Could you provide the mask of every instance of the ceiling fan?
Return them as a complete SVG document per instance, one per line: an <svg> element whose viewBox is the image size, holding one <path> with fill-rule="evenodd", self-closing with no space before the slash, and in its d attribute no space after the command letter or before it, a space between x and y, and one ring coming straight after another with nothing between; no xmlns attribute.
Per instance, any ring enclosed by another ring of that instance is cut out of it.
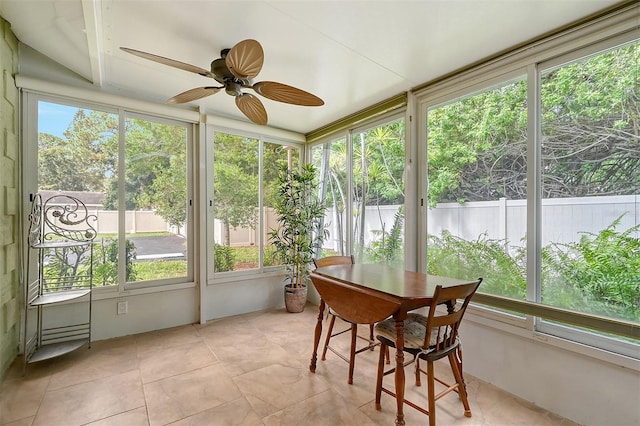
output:
<svg viewBox="0 0 640 426"><path fill-rule="evenodd" d="M227 94L235 97L236 105L245 116L255 123L262 125L267 125L267 113L260 99L252 94L243 92L242 89L251 89L260 95L272 100L296 105L309 106L320 106L324 104L323 100L309 92L281 83L270 81L252 82L263 66L264 54L262 47L258 41L251 39L247 39L238 43L230 49L224 49L220 52L221 57L212 61L210 71L203 68L153 54L125 47L119 49L134 55L160 63L215 79L222 86L207 86L190 89L171 98L167 102L173 104L189 102L214 94L224 89Z"/></svg>

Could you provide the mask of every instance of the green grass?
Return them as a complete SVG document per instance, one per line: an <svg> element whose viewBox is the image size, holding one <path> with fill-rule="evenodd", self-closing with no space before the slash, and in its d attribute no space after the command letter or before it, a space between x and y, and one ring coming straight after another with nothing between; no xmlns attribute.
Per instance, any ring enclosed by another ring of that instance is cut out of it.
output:
<svg viewBox="0 0 640 426"><path fill-rule="evenodd" d="M176 235L170 232L162 231L164 232L159 232L137 233L129 233L125 234L125 238L130 238L134 237L137 238L146 237L167 236L171 236ZM99 233L96 238L98 239L102 238L107 239L116 239L118 235L117 233Z"/></svg>
<svg viewBox="0 0 640 426"><path fill-rule="evenodd" d="M155 260L157 261L134 262L134 268L136 275L136 281L142 281L180 277L183 277L187 275L187 260Z"/></svg>

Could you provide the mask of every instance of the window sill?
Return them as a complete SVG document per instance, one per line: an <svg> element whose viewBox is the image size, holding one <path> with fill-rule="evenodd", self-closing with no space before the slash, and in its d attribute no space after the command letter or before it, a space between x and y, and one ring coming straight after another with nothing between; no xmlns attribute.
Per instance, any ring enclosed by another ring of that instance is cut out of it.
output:
<svg viewBox="0 0 640 426"><path fill-rule="evenodd" d="M119 298L123 296L133 296L166 291L171 291L195 288L197 284L194 282L185 282L185 283L162 285L127 289L119 292L117 286L102 287L94 289L92 298L95 300L103 300Z"/></svg>
<svg viewBox="0 0 640 426"><path fill-rule="evenodd" d="M535 341L553 348L568 351L580 356L587 357L610 364L626 368L636 372L640 372L640 360L630 357L563 338L532 330L532 326L529 325L530 321L522 320L519 326L510 321L503 321L504 317L509 317L509 315L496 312L490 312L486 309L474 310L470 309L465 317L465 320L483 327L517 336L524 339Z"/></svg>

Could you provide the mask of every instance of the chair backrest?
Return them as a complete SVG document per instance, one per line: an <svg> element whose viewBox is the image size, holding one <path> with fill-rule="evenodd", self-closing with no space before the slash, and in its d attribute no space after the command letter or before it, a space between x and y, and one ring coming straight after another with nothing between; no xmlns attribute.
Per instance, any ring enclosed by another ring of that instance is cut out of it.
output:
<svg viewBox="0 0 640 426"><path fill-rule="evenodd" d="M321 258L314 258L313 261L316 268L327 266L335 265L348 264L353 264L355 263L353 255L349 256L343 256L338 255L334 256L329 256Z"/></svg>
<svg viewBox="0 0 640 426"><path fill-rule="evenodd" d="M427 318L425 338L423 349L429 348L431 352L436 352L445 351L456 346L457 344L458 329L468 305L471 299L482 281L480 277L476 282L450 287L437 286L434 295L433 303L431 304ZM444 303L447 308L446 312L437 308ZM461 303L457 303L460 299Z"/></svg>

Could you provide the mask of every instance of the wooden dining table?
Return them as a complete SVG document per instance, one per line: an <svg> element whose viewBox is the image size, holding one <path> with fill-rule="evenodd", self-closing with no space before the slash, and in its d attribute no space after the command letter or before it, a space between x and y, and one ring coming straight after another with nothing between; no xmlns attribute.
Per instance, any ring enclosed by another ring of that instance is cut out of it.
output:
<svg viewBox="0 0 640 426"><path fill-rule="evenodd" d="M405 383L404 360L404 322L408 312L431 304L436 285L447 287L474 282L404 270L377 264L349 264L347 265L335 265L318 268L311 273L311 280L320 295L319 313L315 331L313 352L309 371L316 373L317 352L322 330L322 323L326 304L341 317L348 321L360 324L372 324L386 319L391 316L395 319L396 337L396 356L395 383L397 406L396 425L405 425L403 407Z"/></svg>

